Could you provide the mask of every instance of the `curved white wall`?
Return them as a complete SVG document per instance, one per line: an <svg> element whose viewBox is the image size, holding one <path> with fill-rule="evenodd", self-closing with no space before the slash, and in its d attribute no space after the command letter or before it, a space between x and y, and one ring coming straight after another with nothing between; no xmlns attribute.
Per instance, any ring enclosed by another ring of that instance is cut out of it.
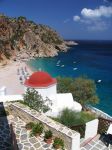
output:
<svg viewBox="0 0 112 150"><path fill-rule="evenodd" d="M23 100L23 95L0 95L0 102L7 102L19 100Z"/></svg>
<svg viewBox="0 0 112 150"><path fill-rule="evenodd" d="M50 100L52 100L53 103L56 104L56 96L57 92L56 88L56 84L53 85L48 87L40 88L34 88L35 90L39 92L39 93L43 98L44 100L47 96ZM26 91L28 87L25 87L25 91Z"/></svg>

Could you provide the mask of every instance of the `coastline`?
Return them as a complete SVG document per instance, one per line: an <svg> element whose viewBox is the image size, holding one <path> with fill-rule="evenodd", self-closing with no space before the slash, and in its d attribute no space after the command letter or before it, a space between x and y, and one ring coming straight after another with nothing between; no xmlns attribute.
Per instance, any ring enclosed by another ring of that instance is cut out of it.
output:
<svg viewBox="0 0 112 150"><path fill-rule="evenodd" d="M3 86L7 86L5 87L10 88L10 91L9 89L7 95L8 93L11 94L23 94L24 92L24 86L20 84L19 78L18 78L19 76L17 74L17 69L22 67L24 67L22 68L27 67L29 74L32 74L33 70L34 71L30 64L28 64L28 61L20 61L16 62L14 61L10 61L10 63L5 66L1 66L3 67L0 66L0 71L1 71L0 76L0 89L1 87L1 83L3 83L2 87ZM102 110L102 112L105 112L106 114L110 114L106 112L107 111ZM100 111L101 113L101 109L99 109ZM96 109L98 108L96 107L95 107ZM2 79L1 77L2 75Z"/></svg>
<svg viewBox="0 0 112 150"><path fill-rule="evenodd" d="M69 49L67 53L59 53L59 55L57 57L45 59L37 59L37 62L32 60L31 65L34 69L32 70L39 70L40 67L43 71L46 71L52 75L53 77L60 76L66 76L77 77L83 75L81 74L88 76L88 78L95 80L96 85L97 89L97 93L100 99L100 103L96 106L95 107L103 111L112 116L112 109L108 106L112 105L111 96L112 98L112 83L112 78L110 75L112 72L112 64L111 66L112 58L111 60L112 52L112 45L109 45L108 47L108 43L96 43L96 44L92 42L88 44L87 41L84 46L84 44L79 42L79 44L78 46L74 46ZM60 59L61 61L60 63L57 67L57 63ZM99 80L101 80L101 82L96 82ZM62 67L60 66L65 65ZM106 104L105 102L106 99ZM105 62L104 60L105 58Z"/></svg>
<svg viewBox="0 0 112 150"><path fill-rule="evenodd" d="M26 67L29 74L30 76L34 70L33 69L29 63L28 65L28 61L32 59L35 59L35 57L25 58L25 56L23 60L23 54L20 58L16 57L18 58L13 57L15 58L12 57L11 60L4 59L2 62L0 62L0 89L3 87L6 87L6 94L10 95L11 93L11 95L16 94L23 94L24 92L24 88L23 84L25 80L24 76L21 72L21 74L18 74L18 69L20 72L22 68L23 72ZM67 52L69 50L71 43L68 44L69 46L68 45L67 47L67 43L65 44L66 46L60 47L61 49L62 47L63 52ZM21 77L23 81L20 80ZM57 56L59 52L60 51L58 51ZM51 57L50 55L49 57ZM52 57L54 57L53 55ZM72 44L73 46L73 43ZM38 57L39 59L39 56Z"/></svg>
<svg viewBox="0 0 112 150"><path fill-rule="evenodd" d="M6 87L6 94L10 95L11 93L11 95L16 94L23 94L24 92L24 86L23 86L26 76L24 79L24 75L22 73L25 68L27 68L27 70L30 76L31 75L33 71L34 72L33 68L31 66L28 62L30 61L28 60L35 59L34 57L27 58L23 59L22 57L23 57L22 55L20 59L14 58L10 58L13 60L6 60L6 59L2 62L0 62L0 89L3 87ZM70 48L70 46L75 45L77 45L77 43L73 41L65 41L65 43L66 47L63 47L63 52L67 52ZM18 69L21 73L22 74L18 74ZM23 81L19 80L22 78ZM59 52L60 51L58 51L57 56ZM49 57L51 57L50 55ZM54 57L53 55L52 57Z"/></svg>

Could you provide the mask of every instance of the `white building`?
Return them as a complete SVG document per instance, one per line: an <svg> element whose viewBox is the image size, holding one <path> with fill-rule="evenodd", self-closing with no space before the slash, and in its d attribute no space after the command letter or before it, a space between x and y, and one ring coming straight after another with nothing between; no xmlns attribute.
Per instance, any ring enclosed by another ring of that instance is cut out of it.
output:
<svg viewBox="0 0 112 150"><path fill-rule="evenodd" d="M6 95L6 87L4 85L1 89L0 87L0 96L2 96Z"/></svg>
<svg viewBox="0 0 112 150"><path fill-rule="evenodd" d="M60 111L65 108L67 108L75 110L76 112L80 112L82 110L82 106L77 102L73 100L73 97L71 93L66 93L60 94L62 93L57 93L57 81L56 79L51 77L47 72L39 71L38 72L34 72L29 78L29 79L26 80L24 84L25 86L25 92L27 88L33 88L39 92L43 98L44 100L47 97L51 100L53 104L51 109L53 110L48 112L47 111L47 115L52 116L57 116Z"/></svg>

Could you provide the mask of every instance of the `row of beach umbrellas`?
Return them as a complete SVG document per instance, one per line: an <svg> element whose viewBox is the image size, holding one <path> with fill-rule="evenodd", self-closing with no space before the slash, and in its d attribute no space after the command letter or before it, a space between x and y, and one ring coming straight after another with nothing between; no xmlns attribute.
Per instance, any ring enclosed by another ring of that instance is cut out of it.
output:
<svg viewBox="0 0 112 150"><path fill-rule="evenodd" d="M26 79L28 79L30 74L29 73L26 66L24 68L22 67L17 69L17 75L19 76L19 80L22 85Z"/></svg>

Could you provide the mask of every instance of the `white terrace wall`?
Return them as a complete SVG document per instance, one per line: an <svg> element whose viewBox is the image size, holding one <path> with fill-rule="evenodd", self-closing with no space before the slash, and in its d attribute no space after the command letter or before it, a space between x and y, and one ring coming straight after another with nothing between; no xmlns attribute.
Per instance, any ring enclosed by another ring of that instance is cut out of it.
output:
<svg viewBox="0 0 112 150"><path fill-rule="evenodd" d="M78 132L74 131L59 123L51 119L44 114L38 112L34 110L29 108L29 107L22 104L15 102L17 103L14 103L10 105L9 106L9 111L14 115L19 117L27 123L28 122L32 122L30 121L36 122L40 122L44 125L45 129L50 129L53 133L54 136L57 136L63 139L64 140L65 148L68 150L80 150L80 134Z"/></svg>
<svg viewBox="0 0 112 150"><path fill-rule="evenodd" d="M95 119L91 121L86 123L85 136L85 140L90 139L88 138L92 138L97 135L98 127L99 120L97 119Z"/></svg>
<svg viewBox="0 0 112 150"><path fill-rule="evenodd" d="M2 87L1 89L0 87L0 97L2 95L6 95L6 87Z"/></svg>
<svg viewBox="0 0 112 150"><path fill-rule="evenodd" d="M111 116L97 108L90 106L88 106L87 109L88 109L94 113L97 114L98 117L102 117L106 119L112 120L112 116Z"/></svg>
<svg viewBox="0 0 112 150"><path fill-rule="evenodd" d="M8 102L12 101L23 100L23 96L21 95L0 95L0 102Z"/></svg>

